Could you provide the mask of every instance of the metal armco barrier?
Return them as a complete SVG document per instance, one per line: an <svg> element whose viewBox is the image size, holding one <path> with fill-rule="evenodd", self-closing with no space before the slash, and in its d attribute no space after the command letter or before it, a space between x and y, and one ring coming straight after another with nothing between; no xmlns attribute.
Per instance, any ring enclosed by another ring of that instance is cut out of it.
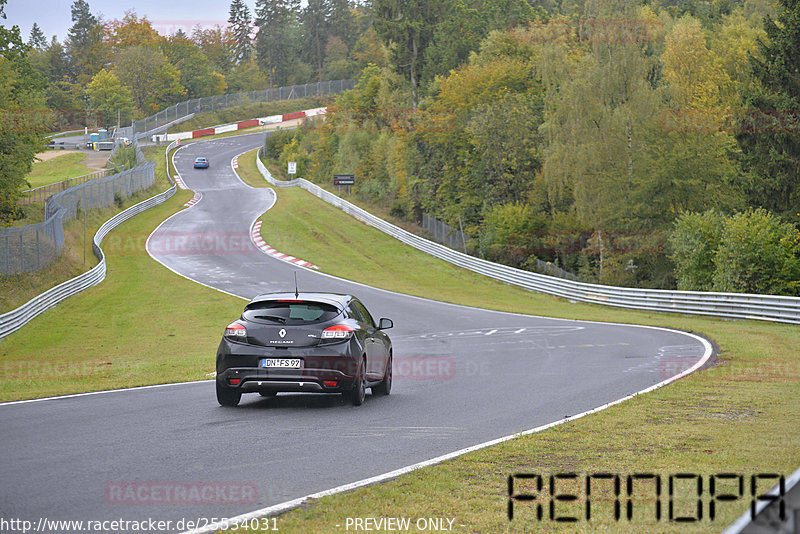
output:
<svg viewBox="0 0 800 534"><path fill-rule="evenodd" d="M462 253L420 237L379 218L304 179L284 181L274 179L261 161L259 149L256 156L258 169L267 181L278 187L299 186L356 218L421 251L458 266L503 282L530 290L564 298L570 301L591 303L638 310L714 316L735 319L754 319L787 323L800 324L800 298L796 297L752 294L681 291L629 288L592 284L556 278L491 262Z"/></svg>
<svg viewBox="0 0 800 534"><path fill-rule="evenodd" d="M784 479L783 488L785 493L781 491L781 484L779 483L763 496L756 504L754 512L747 510L721 534L792 534L800 532L800 467Z"/></svg>
<svg viewBox="0 0 800 534"><path fill-rule="evenodd" d="M114 137L143 138L162 130L172 124L176 124L191 117L196 113L214 111L251 104L284 100L289 100L314 96L336 94L351 89L355 86L355 80L335 80L298 85L219 95L194 99L178 103L146 118L136 121L130 126L121 128L114 133Z"/></svg>
<svg viewBox="0 0 800 534"><path fill-rule="evenodd" d="M79 209L87 209L110 206L119 198L126 198L153 185L155 178L154 172L155 164L148 162L137 145L134 145L137 166L129 170L114 174L120 167L100 171L39 189L48 193L45 202L45 221L16 228L0 228L0 275L37 271L45 267L58 257L64 244L63 223L76 217Z"/></svg>
<svg viewBox="0 0 800 534"><path fill-rule="evenodd" d="M106 273L106 264L104 255L100 246L104 237L117 226L138 214L162 203L175 194L177 187L168 176L173 185L166 191L139 203L114 216L103 224L95 234L92 245L93 251L100 263L87 272L60 284L41 294L14 310L0 315L0 340L19 329L40 314L56 305L63 300L103 281ZM149 163L141 167L137 167L131 170L140 170L144 167L152 171L154 163Z"/></svg>

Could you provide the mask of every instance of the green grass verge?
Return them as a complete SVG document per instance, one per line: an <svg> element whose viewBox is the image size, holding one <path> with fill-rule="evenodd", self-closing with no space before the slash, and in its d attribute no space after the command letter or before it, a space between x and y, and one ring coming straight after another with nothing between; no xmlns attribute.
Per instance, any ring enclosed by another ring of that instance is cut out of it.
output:
<svg viewBox="0 0 800 534"><path fill-rule="evenodd" d="M152 230L192 196L190 191L179 191L172 199L124 223L105 238L103 246L107 258L108 272L104 282L64 301L0 343L0 401L169 382L205 379L214 369L214 356L221 332L220 327L239 315L242 307L242 300L200 286L169 271L152 260L146 253L145 242ZM193 324L191 330L182 327L188 324Z"/></svg>
<svg viewBox="0 0 800 534"><path fill-rule="evenodd" d="M253 187L270 187L270 185L263 177L258 170L255 159L258 148L241 155L238 159L239 166L237 171L239 176L244 182Z"/></svg>
<svg viewBox="0 0 800 534"><path fill-rule="evenodd" d="M32 188L48 185L95 172L95 169L90 168L84 164L86 157L85 153L68 153L46 161L39 161L34 163L31 172L25 177Z"/></svg>
<svg viewBox="0 0 800 534"><path fill-rule="evenodd" d="M266 214L266 242L320 265L325 272L387 288L463 304L558 317L657 325L696 331L713 338L722 348L720 365L596 414L535 435L521 438L398 478L391 482L323 499L277 519L281 532L342 532L347 517L454 517L457 532L556 531L563 525L535 519L530 507L520 506L513 524L506 519L507 475L523 471L549 475L567 471L632 473L649 471L667 475L680 472L715 473L792 472L800 462L800 450L794 445L800 437L799 329L795 326L626 311L593 305L575 304L501 284L418 253L298 189L280 190L277 205ZM213 358L222 325L240 313L242 301L185 280L152 261L144 250L144 239L166 216L179 209L192 193L182 190L173 199L123 224L106 238L109 274L104 283L66 301L0 343L0 399L7 400L201 378L213 370ZM666 522L595 520L562 527L570 531L631 532L720 530L747 506L741 503L722 507L714 524L705 521L694 526ZM266 185L247 163L249 156L240 158L240 174L253 185ZM357 251L378 248L394 259L366 258ZM194 324L190 332L177 325ZM359 242L359 247L349 248L347 242ZM348 262L337 258L352 253ZM53 385L53 372L61 378Z"/></svg>
<svg viewBox="0 0 800 534"><path fill-rule="evenodd" d="M115 206L87 211L85 239L83 215L64 224L65 245L60 256L44 269L30 273L23 273L7 276L0 276L0 313L13 310L39 294L90 269L98 263L92 251L91 246L93 236L102 224L117 213L166 189L168 184L164 174L164 148L148 147L143 151L150 161L156 161L156 181L154 186L123 201L121 207ZM22 207L35 215L27 218L31 222L37 217L43 221L43 202Z"/></svg>
<svg viewBox="0 0 800 534"><path fill-rule="evenodd" d="M667 522L666 496L661 522L653 521L654 507L639 502L634 522L617 522L596 512L614 506L607 492L594 500L595 520L563 525L549 520L537 521L534 504L518 504L515 521L507 521L507 476L522 472L550 475L567 472L656 473L663 476L665 496L668 475L686 472L706 475L731 471L747 475L763 472L792 473L800 463L800 450L794 445L800 438L800 327L787 325L629 311L595 305L575 304L496 282L418 252L360 222L298 188L277 189L278 203L263 217L262 238L274 248L317 264L323 272L387 289L460 304L547 316L661 326L698 332L715 340L721 348L720 363L650 394L637 397L605 411L535 435L524 437L404 476L392 482L326 498L280 517L277 524L283 532L340 532L348 517L455 517L458 532L540 531L621 532L702 532L721 530L747 508L748 501L718 508L716 521L708 522L708 499L705 503L705 521L695 525ZM583 507L564 505L562 515L583 515ZM369 257L361 251L382 250L380 257ZM584 495L579 485L564 489ZM685 511L693 504L682 500Z"/></svg>
<svg viewBox="0 0 800 534"><path fill-rule="evenodd" d="M5 401L167 382L202 379L214 369L214 356L219 340L221 326L240 315L242 304L241 300L198 285L174 274L152 260L146 253L145 242L150 233L167 217L180 209L193 193L180 189L172 199L124 223L107 236L103 244L108 267L107 279L99 285L64 301L0 343L0 401ZM67 222L67 245L64 255L50 268L37 273L0 278L1 309L7 312L41 292L94 266L97 261L89 249L87 253L87 266L83 266L83 220ZM148 159L156 162L157 186L140 197L126 201L126 206L166 189L164 147L147 147L142 150ZM120 210L110 208L88 212L88 242L99 226ZM195 324L200 330L196 334L172 325ZM59 380L53 381L53 372L58 372Z"/></svg>

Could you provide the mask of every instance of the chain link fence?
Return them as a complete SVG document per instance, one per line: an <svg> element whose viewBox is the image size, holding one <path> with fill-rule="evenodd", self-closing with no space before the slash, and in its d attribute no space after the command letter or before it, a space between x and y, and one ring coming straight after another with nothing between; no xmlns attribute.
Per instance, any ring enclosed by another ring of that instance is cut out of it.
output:
<svg viewBox="0 0 800 534"><path fill-rule="evenodd" d="M535 262L534 271L538 273L570 280L578 280L578 277L574 274L565 270L550 262L543 261L537 258Z"/></svg>
<svg viewBox="0 0 800 534"><path fill-rule="evenodd" d="M107 207L138 192L153 187L155 180L155 162L148 162L137 145L135 145L138 166L130 170L121 173L90 179L50 196L45 203L45 222L14 228L0 229L0 275L8 275L24 272L34 272L46 266L57 258L64 244L63 223L76 217L79 210Z"/></svg>
<svg viewBox="0 0 800 534"><path fill-rule="evenodd" d="M85 182L53 196L48 199L45 205L45 216L49 217L63 210L63 222L76 218L79 209L91 209L111 206L115 201L130 197L137 192L147 189L154 184L155 174L155 162L151 162L121 173Z"/></svg>
<svg viewBox="0 0 800 534"><path fill-rule="evenodd" d="M0 275L7 275L22 272L32 272L44 267L57 258L64 244L62 212L54 214L43 222L18 228L0 229Z"/></svg>
<svg viewBox="0 0 800 534"><path fill-rule="evenodd" d="M289 100L321 95L336 94L353 88L355 84L354 80L337 80L299 85L212 96L184 101L169 107L153 115L134 122L131 126L118 129L114 137L140 138L151 134L155 130L161 128L195 113L213 111L250 104Z"/></svg>
<svg viewBox="0 0 800 534"><path fill-rule="evenodd" d="M456 250L467 252L466 245L466 238L463 232L433 217L423 214L423 228L429 233L433 240L444 245ZM570 272L564 270L552 263L543 261L537 258L534 265L531 265L533 271L542 274L572 280L578 280L577 276Z"/></svg>
<svg viewBox="0 0 800 534"><path fill-rule="evenodd" d="M113 168L100 170L83 176L68 179L57 183L46 185L23 191L22 196L19 201L20 204L29 204L44 201L55 194L66 190L73 186L78 185L87 181L108 176L117 172L118 168Z"/></svg>
<svg viewBox="0 0 800 534"><path fill-rule="evenodd" d="M432 236L433 240L454 249L466 252L466 239L464 233L441 221L436 218L423 214L423 228Z"/></svg>

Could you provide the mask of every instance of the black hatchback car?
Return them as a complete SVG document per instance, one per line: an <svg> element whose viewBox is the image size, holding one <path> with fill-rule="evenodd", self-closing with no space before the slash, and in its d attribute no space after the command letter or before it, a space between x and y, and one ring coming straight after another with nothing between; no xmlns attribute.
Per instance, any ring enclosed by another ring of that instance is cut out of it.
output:
<svg viewBox="0 0 800 534"><path fill-rule="evenodd" d="M389 395L392 383L392 345L390 339L383 331L393 327L391 319L381 318L377 325L364 305L354 296L324 293L275 293L260 295L247 304L240 318L226 327L216 358L216 390L218 402L224 406L237 406L243 393L256 392L268 398L282 392L342 393L356 406L364 402L366 388L371 388L373 395Z"/></svg>

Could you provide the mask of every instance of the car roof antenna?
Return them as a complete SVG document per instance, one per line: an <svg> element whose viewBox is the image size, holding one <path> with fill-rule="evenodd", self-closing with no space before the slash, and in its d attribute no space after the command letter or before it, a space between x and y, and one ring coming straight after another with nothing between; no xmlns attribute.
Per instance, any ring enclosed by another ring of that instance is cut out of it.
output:
<svg viewBox="0 0 800 534"><path fill-rule="evenodd" d="M295 297L296 299L299 298L298 284L297 281L297 271L294 271L295 290Z"/></svg>

